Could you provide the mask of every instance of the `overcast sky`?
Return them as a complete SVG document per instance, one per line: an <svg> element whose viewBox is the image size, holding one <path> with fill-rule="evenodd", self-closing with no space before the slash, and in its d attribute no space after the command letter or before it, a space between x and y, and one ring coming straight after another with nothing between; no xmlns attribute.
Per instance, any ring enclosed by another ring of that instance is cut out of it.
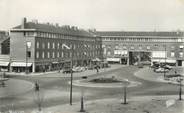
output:
<svg viewBox="0 0 184 113"><path fill-rule="evenodd" d="M134 31L151 31L155 30L159 31L176 30L181 29L179 30L184 30L184 0L0 0L0 29L4 29L6 30L11 28L21 23L21 19L26 16L28 21L36 19L40 22L44 23L45 22L58 23L61 25L73 25L82 28L86 29L91 28L95 28L98 30L121 30L127 31L125 30Z"/></svg>

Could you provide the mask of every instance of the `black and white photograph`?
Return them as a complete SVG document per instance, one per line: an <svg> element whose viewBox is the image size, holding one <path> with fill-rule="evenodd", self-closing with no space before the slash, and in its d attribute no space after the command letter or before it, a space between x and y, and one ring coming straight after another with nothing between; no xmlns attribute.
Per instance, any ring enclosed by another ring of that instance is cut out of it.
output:
<svg viewBox="0 0 184 113"><path fill-rule="evenodd" d="M184 0L0 0L0 97L0 113L184 113L184 16Z"/></svg>

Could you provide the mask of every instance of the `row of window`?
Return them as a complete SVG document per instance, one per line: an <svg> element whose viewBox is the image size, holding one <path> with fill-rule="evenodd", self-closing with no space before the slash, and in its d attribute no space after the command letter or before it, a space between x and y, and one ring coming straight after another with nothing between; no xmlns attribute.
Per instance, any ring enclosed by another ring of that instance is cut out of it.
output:
<svg viewBox="0 0 184 113"><path fill-rule="evenodd" d="M72 52L46 52L42 51L42 52L37 51L36 53L36 57L37 59L40 58L61 58L59 57L64 58L71 58L72 56ZM96 55L100 55L100 51L96 51L94 52L75 52L73 53L73 57L79 57L83 56L90 57L95 57Z"/></svg>
<svg viewBox="0 0 184 113"><path fill-rule="evenodd" d="M63 48L62 49L69 47L67 48L72 48L73 45L73 49L79 48L83 47L81 48L85 47L83 48L88 48L95 49L96 48L97 49L101 48L101 45L97 45L87 44L80 45L82 44L70 44L66 45L68 44L63 44L62 42L62 44L58 42L56 43L57 42L53 42L51 43L52 42L47 42L47 49L52 49L50 48L54 49L58 48L57 49ZM36 42L36 48L38 49L43 48L41 49L45 49L46 48L46 44L43 42L41 42L41 47L40 46L40 42Z"/></svg>
<svg viewBox="0 0 184 113"><path fill-rule="evenodd" d="M121 46L116 45L115 48L116 49L122 49L120 48L126 49L130 48L131 49L140 49L140 50L144 48L142 47L144 47L148 50L152 48L150 47L157 47L164 48L164 50L166 46L166 50L167 48L171 48L171 50L173 50L177 49L176 46L170 46L170 47L163 45L155 44L152 46L144 46L142 45L140 44L136 46L132 45L128 45L128 48L126 44L124 44ZM112 47L110 45L104 46L106 45L102 45L103 48L107 48L109 49ZM184 45L178 45L178 49L183 49L184 47Z"/></svg>
<svg viewBox="0 0 184 113"><path fill-rule="evenodd" d="M120 50L114 50L114 53L111 53L111 51L107 51L107 53L105 52L103 53L109 56L113 54L116 55L127 55L128 53L128 51ZM162 58L163 57L164 59L165 55L165 52L159 51L161 52L155 53L154 52L153 57L157 57ZM179 52L178 55L179 58L183 58L184 57L184 53L183 52ZM170 52L170 57L176 57L176 53L174 52Z"/></svg>
<svg viewBox="0 0 184 113"><path fill-rule="evenodd" d="M54 33L42 32L36 32L30 31L32 32L25 32L25 36L32 36L37 37L52 38L56 38L69 39L74 40L72 39L78 40L93 41L94 41L94 38L90 38L88 37L84 38L76 36L66 35L58 33Z"/></svg>
<svg viewBox="0 0 184 113"><path fill-rule="evenodd" d="M159 38L161 37L155 38L144 38L140 37L136 38L132 38L118 37L106 37L102 39L105 41L126 41L141 42L184 42L184 38Z"/></svg>
<svg viewBox="0 0 184 113"><path fill-rule="evenodd" d="M183 52L179 52L179 57L182 58L183 58ZM175 57L175 52L171 52L170 56L173 57Z"/></svg>

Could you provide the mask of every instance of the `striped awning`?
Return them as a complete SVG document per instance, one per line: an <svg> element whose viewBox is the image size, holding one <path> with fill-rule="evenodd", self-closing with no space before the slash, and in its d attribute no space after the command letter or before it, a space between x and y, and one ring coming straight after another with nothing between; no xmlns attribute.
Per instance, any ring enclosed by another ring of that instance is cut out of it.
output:
<svg viewBox="0 0 184 113"><path fill-rule="evenodd" d="M11 65L13 67L27 67L25 66L29 67L32 66L32 63L19 62L12 62Z"/></svg>

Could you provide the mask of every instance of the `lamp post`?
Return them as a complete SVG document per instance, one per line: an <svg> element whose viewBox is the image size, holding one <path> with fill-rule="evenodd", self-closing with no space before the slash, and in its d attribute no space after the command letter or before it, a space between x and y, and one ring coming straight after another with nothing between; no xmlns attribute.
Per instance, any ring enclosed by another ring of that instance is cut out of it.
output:
<svg viewBox="0 0 184 113"><path fill-rule="evenodd" d="M179 100L182 100L182 84L183 78L181 78L181 74L178 80L177 80L179 83Z"/></svg>
<svg viewBox="0 0 184 113"><path fill-rule="evenodd" d="M166 69L165 71L166 63L166 56L167 54L166 49L166 45L164 45L165 53L165 59L164 57L165 61L165 62L164 66L165 64L164 69L164 80L166 76L166 71L165 73Z"/></svg>
<svg viewBox="0 0 184 113"><path fill-rule="evenodd" d="M121 104L128 104L127 101L127 87L129 83L128 79L125 79L122 83L123 87L124 97L124 102Z"/></svg>
<svg viewBox="0 0 184 113"><path fill-rule="evenodd" d="M64 47L69 50L71 50L71 62L70 69L71 67L70 71L71 75L70 84L70 105L72 105L72 92L73 86L72 88L73 82L73 69L72 71L73 67L73 48L72 47L68 47L66 44L62 44L62 49Z"/></svg>
<svg viewBox="0 0 184 113"><path fill-rule="evenodd" d="M72 105L72 92L73 86L72 88L73 82L73 69L72 71L73 67L73 50L72 48L71 57L71 73L70 86L70 105Z"/></svg>
<svg viewBox="0 0 184 113"><path fill-rule="evenodd" d="M27 53L28 49L28 45L26 41L26 65L25 72L27 75L27 64L28 60L27 55L28 57Z"/></svg>
<svg viewBox="0 0 184 113"><path fill-rule="evenodd" d="M80 112L85 112L84 105L84 90L81 85L81 105ZM83 76L82 79L87 79L87 76Z"/></svg>

